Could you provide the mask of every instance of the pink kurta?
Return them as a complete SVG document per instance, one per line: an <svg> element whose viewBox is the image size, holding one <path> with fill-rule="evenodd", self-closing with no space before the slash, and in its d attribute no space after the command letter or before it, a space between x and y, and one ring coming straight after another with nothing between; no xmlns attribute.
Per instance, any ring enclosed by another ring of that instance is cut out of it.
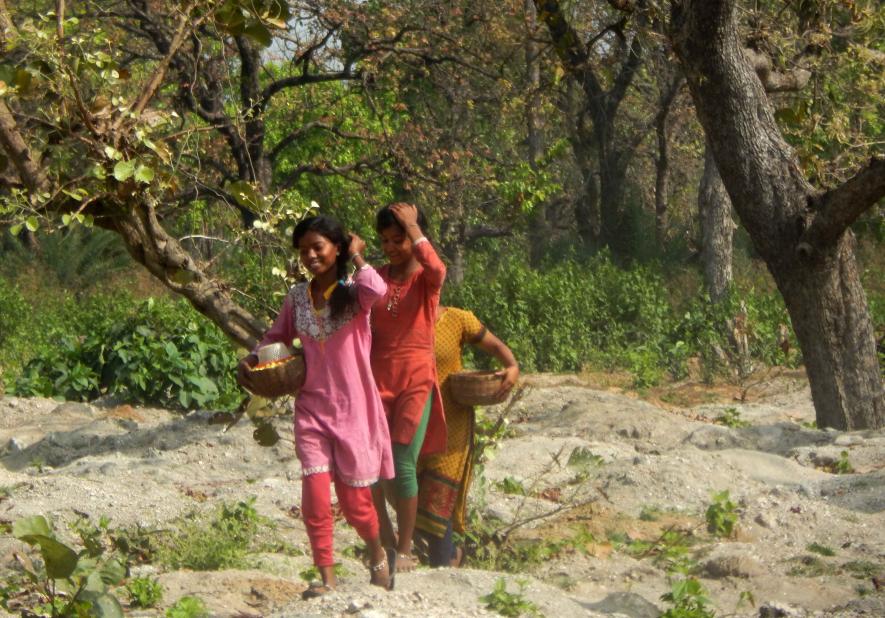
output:
<svg viewBox="0 0 885 618"><path fill-rule="evenodd" d="M351 292L358 300L338 318L331 318L328 304L319 312L314 310L306 282L294 286L286 296L280 313L258 347L280 341L289 344L298 336L303 344L307 373L305 383L297 397L294 417L296 450L304 476L330 470L351 486L368 486L380 479L393 478L394 471L387 420L370 365L371 334L369 316L372 305L386 293L386 285L375 270L369 267L358 272L351 282Z"/></svg>

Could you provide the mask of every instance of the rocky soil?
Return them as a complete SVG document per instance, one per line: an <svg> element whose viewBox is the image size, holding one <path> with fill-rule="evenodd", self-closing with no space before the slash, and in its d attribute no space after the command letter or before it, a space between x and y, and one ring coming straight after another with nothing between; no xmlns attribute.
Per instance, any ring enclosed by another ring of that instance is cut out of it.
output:
<svg viewBox="0 0 885 618"><path fill-rule="evenodd" d="M676 385L643 398L575 376L529 376L530 390L507 411L508 429L483 466L472 500L479 516L513 547L522 547L522 564L511 564L512 573L487 570L488 560L461 569L421 570L399 576L391 593L368 586L368 573L353 550L359 539L342 521L335 532L343 569L338 590L320 599L302 601L303 573L310 565L308 541L299 517L299 465L290 439L265 448L253 441L251 424L244 420L230 428L210 422L212 411L182 414L109 402L93 405L0 396L0 521L8 523L35 513L53 517L58 534L72 543L75 537L68 525L82 515L109 517L111 530L165 530L180 525L188 516L255 497L254 507L266 521L264 550L248 557L248 569L206 572L172 571L150 564L133 566L133 575L157 576L165 591L160 610L126 610L131 616L159 616L182 595L200 596L214 616L496 616L483 600L503 577L510 592L534 604L543 616L656 616L673 605L660 599L671 587L673 559L691 563L718 616L885 616L885 514L885 432L823 432L809 426L814 417L808 386L800 374L764 380L745 392L743 402L698 385ZM728 490L739 518L736 532L727 539L708 534L705 514L714 493ZM7 576L16 568L12 553L29 551L8 534L0 540L0 567ZM663 552L673 535L685 541L682 558ZM713 421L724 414L750 424L733 428ZM286 419L274 419L281 436L290 437ZM845 458L854 472L834 473ZM504 408L488 408L485 415L493 421Z"/></svg>

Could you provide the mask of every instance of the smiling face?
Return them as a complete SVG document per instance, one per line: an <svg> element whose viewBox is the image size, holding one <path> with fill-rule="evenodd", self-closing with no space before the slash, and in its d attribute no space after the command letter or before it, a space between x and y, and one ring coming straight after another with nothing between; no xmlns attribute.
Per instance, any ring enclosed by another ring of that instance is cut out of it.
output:
<svg viewBox="0 0 885 618"><path fill-rule="evenodd" d="M310 273L315 277L335 268L338 253L338 249L334 243L326 237L316 231L308 231L300 238L298 243L299 255L301 262Z"/></svg>
<svg viewBox="0 0 885 618"><path fill-rule="evenodd" d="M393 225L379 231L381 243L381 248L383 252L392 266L400 266L409 262L412 258L413 243L402 228L397 225Z"/></svg>

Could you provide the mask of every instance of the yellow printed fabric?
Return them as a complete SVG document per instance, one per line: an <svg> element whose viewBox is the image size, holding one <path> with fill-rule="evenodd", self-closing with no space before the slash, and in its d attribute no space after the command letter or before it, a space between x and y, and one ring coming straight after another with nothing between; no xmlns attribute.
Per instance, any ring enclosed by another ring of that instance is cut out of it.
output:
<svg viewBox="0 0 885 618"><path fill-rule="evenodd" d="M447 432L447 444L445 452L422 459L419 463L419 486L417 528L442 538L451 519L455 532L464 533L467 490L470 484L472 471L471 459L475 418L473 408L456 403L451 395L449 376L462 370L462 351L464 345L478 341L486 330L472 312L455 308L446 308L437 321L435 333L435 351L438 376L446 418Z"/></svg>

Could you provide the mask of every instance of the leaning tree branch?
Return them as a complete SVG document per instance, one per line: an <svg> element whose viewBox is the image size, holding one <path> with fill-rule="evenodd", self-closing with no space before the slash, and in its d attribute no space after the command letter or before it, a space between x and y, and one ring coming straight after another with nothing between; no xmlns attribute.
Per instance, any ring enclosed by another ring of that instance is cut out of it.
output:
<svg viewBox="0 0 885 618"><path fill-rule="evenodd" d="M799 251L820 248L834 241L864 212L885 196L885 157L878 156L871 159L867 165L851 178L842 184L824 193L813 201L812 207L816 210L812 223L803 235L797 247Z"/></svg>
<svg viewBox="0 0 885 618"><path fill-rule="evenodd" d="M33 157L31 150L21 134L11 111L4 100L0 99L0 145L15 167L22 182L32 193L47 189L49 185L49 180L38 160Z"/></svg>

